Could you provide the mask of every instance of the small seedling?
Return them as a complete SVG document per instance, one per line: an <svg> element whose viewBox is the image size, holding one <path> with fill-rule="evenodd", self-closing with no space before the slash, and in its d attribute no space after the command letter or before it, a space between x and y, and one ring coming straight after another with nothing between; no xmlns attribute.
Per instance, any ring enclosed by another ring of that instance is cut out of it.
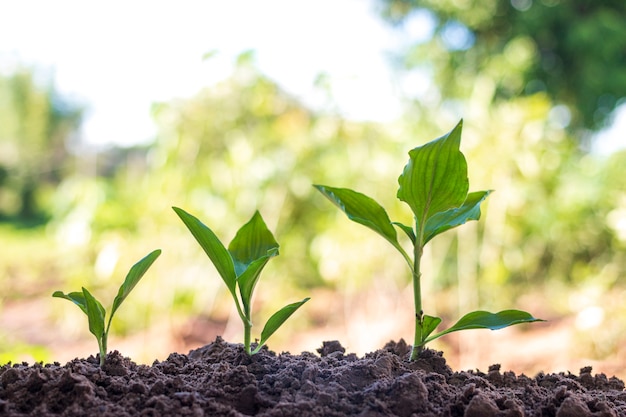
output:
<svg viewBox="0 0 626 417"><path fill-rule="evenodd" d="M227 249L216 236L213 231L196 218L179 208L174 206L174 210L184 223L213 263L234 299L237 311L243 323L244 329L244 348L246 353L250 355L258 353L271 335L299 308L310 298L285 306L271 316L265 325L261 333L261 337L255 349L251 350L251 303L254 290L263 269L271 257L279 255L279 245L272 234L268 229L259 212L255 212L250 221L241 227Z"/></svg>
<svg viewBox="0 0 626 417"><path fill-rule="evenodd" d="M105 329L105 324L106 312L102 305L87 289L83 287L81 292L72 292L65 294L60 291L55 291L52 296L69 300L78 306L88 317L89 330L96 338L99 346L100 362L100 366L104 366L106 358L108 336L113 316L122 303L157 258L161 254L161 250L155 250L136 263L129 271L114 300L109 318Z"/></svg>
<svg viewBox="0 0 626 417"><path fill-rule="evenodd" d="M409 152L410 159L399 178L398 199L408 204L414 214L415 228L396 222L391 222L384 208L370 197L349 189L313 185L347 215L349 219L370 228L383 237L397 249L406 261L412 273L416 323L414 340L410 360L416 360L428 342L455 331L483 328L494 330L521 323L542 321L523 311L515 310L506 310L496 313L477 311L466 314L451 327L438 333L432 334L441 322L441 318L424 314L422 309L421 276L420 264L425 245L436 236L448 230L480 217L480 205L491 191L468 192L469 188L466 159L460 150L462 120L451 132ZM399 243L394 225L407 235L413 246L412 258Z"/></svg>

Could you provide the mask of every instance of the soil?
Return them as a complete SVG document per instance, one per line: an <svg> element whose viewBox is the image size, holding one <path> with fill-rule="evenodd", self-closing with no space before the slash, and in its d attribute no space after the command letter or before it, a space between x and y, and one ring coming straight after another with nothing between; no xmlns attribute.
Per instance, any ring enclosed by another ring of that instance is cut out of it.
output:
<svg viewBox="0 0 626 417"><path fill-rule="evenodd" d="M324 342L317 354L306 352L296 356L288 353L277 354L265 348L252 357L246 355L242 345L227 343L219 337L213 343L191 351L187 355L174 353L162 362L156 361L150 366L136 364L116 351L109 354L105 366L99 367L97 357L73 360L65 364L11 364L0 367L0 416L88 416L250 416L417 416L516 417L528 416L587 417L626 416L626 393L622 380L602 374L593 375L591 367L581 368L579 375L568 373L548 374L540 373L533 378L501 370L499 365L492 365L486 373L478 371L452 372L441 353L428 349L417 362L408 362L409 346L403 341L388 343L384 348L361 357L347 353L338 341Z"/></svg>

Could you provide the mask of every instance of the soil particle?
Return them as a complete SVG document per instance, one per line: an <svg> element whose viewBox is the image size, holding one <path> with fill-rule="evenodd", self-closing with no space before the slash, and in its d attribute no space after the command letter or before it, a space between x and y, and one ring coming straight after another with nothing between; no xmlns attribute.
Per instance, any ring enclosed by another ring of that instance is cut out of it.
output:
<svg viewBox="0 0 626 417"><path fill-rule="evenodd" d="M623 381L603 375L593 375L590 367L581 368L580 373L539 374L533 378L501 370L499 365L492 365L485 374L479 371L452 372L441 353L427 349L418 361L408 362L410 347L403 341L389 343L379 350L360 357L347 353L338 341L324 342L317 355L307 352L297 355L286 353L277 354L265 348L252 357L246 355L241 345L227 343L218 337L215 342L185 354L172 353L164 362L155 361L151 366L138 365L116 352L109 353L105 366L98 367L98 358L76 359L62 366L58 363L29 365L25 363L0 367L0 415L5 416L228 416L355 416L368 417L391 416L410 417L433 416L458 417L611 417L626 416L626 394Z"/></svg>

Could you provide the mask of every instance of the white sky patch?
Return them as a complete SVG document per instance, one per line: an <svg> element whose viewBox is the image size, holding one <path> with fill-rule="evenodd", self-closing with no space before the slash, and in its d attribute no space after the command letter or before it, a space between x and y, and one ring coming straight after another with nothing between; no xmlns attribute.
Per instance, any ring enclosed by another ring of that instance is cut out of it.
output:
<svg viewBox="0 0 626 417"><path fill-rule="evenodd" d="M347 117L370 120L390 120L401 114L399 101L392 92L391 72L384 57L385 50L393 47L393 31L375 15L372 1L354 0L325 0L292 2L288 0L182 1L132 1L86 2L78 0L42 1L0 2L0 62L18 61L54 69L57 86L62 93L76 98L87 104L89 109L83 128L84 139L91 143L113 143L125 145L148 141L155 136L155 128L150 117L150 103L189 96L229 75L236 56L247 50L255 50L257 62L261 70L307 104L316 104L314 81L320 73L327 73L338 109ZM203 54L217 50L216 56L203 62Z"/></svg>
<svg viewBox="0 0 626 417"><path fill-rule="evenodd" d="M592 152L602 155L607 155L618 150L626 149L626 104L622 104L615 110L614 119L610 126L607 128L602 130L595 135L592 148Z"/></svg>

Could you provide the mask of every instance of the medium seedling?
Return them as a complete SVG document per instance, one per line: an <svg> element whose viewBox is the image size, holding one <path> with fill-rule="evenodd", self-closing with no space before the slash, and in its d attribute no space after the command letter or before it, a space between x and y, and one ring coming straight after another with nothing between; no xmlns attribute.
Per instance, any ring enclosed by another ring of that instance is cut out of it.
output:
<svg viewBox="0 0 626 417"><path fill-rule="evenodd" d="M114 300L109 318L105 328L106 312L102 305L86 288L82 287L82 292L72 292L65 294L61 291L55 291L52 296L69 300L78 306L88 317L89 330L96 338L99 346L100 362L100 367L105 364L107 349L108 336L113 316L122 303L157 258L161 254L161 250L155 250L136 263L129 271Z"/></svg>
<svg viewBox="0 0 626 417"><path fill-rule="evenodd" d="M481 191L468 193L469 185L466 160L460 149L462 120L451 132L409 152L409 160L398 180L399 186L397 198L407 204L413 212L415 225L411 227L398 222L391 222L384 208L370 197L350 189L313 185L347 215L349 219L373 230L382 236L398 250L408 265L412 274L415 311L415 334L410 360L416 360L428 342L455 331L483 328L494 330L521 323L540 321L528 313L520 310L506 310L495 313L476 311L466 314L451 327L437 333L432 333L441 322L441 318L424 314L422 307L421 278L421 261L425 245L436 236L448 230L480 217L480 205L491 191ZM408 237L413 246L412 257L404 250L398 240L395 226L403 231Z"/></svg>
<svg viewBox="0 0 626 417"><path fill-rule="evenodd" d="M299 308L310 299L308 298L285 306L271 316L262 330L260 339L253 351L251 348L251 330L252 326L251 311L251 303L254 290L263 269L271 257L279 255L279 245L267 227L259 212L255 212L250 221L241 227L227 249L216 236L213 231L192 215L175 206L174 210L184 223L213 263L234 299L237 311L243 323L244 331L244 348L246 353L250 355L258 353L271 335Z"/></svg>

